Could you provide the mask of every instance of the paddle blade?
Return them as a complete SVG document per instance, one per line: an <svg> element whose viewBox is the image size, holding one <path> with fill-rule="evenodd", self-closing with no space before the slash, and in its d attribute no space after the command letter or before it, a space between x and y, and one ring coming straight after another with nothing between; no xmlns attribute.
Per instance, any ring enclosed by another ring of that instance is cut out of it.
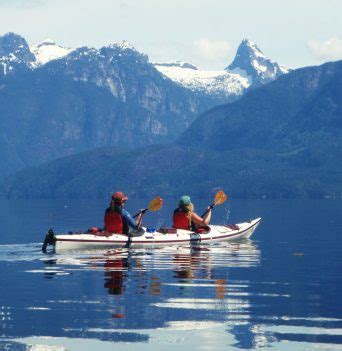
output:
<svg viewBox="0 0 342 351"><path fill-rule="evenodd" d="M217 193L215 196L214 201L215 205L220 205L224 203L227 199L227 196L222 190L218 192Z"/></svg>
<svg viewBox="0 0 342 351"><path fill-rule="evenodd" d="M148 206L148 209L151 211L157 211L161 209L162 205L163 202L161 197L159 196L158 196L152 200L151 201Z"/></svg>

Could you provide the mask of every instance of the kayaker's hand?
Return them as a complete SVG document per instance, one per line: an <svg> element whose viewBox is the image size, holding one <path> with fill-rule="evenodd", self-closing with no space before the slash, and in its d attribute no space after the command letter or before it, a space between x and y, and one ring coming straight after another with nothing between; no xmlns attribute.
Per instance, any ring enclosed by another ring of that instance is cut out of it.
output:
<svg viewBox="0 0 342 351"><path fill-rule="evenodd" d="M208 212L211 212L212 209L210 205L207 209Z"/></svg>

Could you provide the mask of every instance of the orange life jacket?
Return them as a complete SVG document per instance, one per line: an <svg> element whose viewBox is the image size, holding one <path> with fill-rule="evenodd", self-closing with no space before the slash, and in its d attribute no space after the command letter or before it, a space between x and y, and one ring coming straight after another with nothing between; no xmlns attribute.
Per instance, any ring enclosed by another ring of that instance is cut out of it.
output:
<svg viewBox="0 0 342 351"><path fill-rule="evenodd" d="M173 228L179 229L190 230L191 230L191 219L189 211L187 211L181 208L177 208L174 212L173 217Z"/></svg>

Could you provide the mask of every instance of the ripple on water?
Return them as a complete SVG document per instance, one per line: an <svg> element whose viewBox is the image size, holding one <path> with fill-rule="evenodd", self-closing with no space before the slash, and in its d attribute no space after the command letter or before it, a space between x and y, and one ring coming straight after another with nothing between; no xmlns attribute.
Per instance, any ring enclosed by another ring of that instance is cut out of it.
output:
<svg viewBox="0 0 342 351"><path fill-rule="evenodd" d="M32 261L37 260L41 258L42 253L41 252L41 243L30 243L23 245L24 244L6 245L0 245L0 261L7 262Z"/></svg>
<svg viewBox="0 0 342 351"><path fill-rule="evenodd" d="M31 262L30 269L20 268L26 275L32 274L39 284L39 275L49 276L51 283L59 275L59 284L45 284L55 296L41 295L42 300L19 307L2 310L9 323L21 320L16 314L16 310L26 313L27 318L42 323L57 317L64 318L62 324L54 323L60 337L12 339L13 343L19 342L33 347L29 350L64 350L65 345L72 345L72 350L82 350L81 346L75 346L74 342L79 339L79 345L94 345L102 350L113 346L112 342L119 342L123 349L134 349L147 349L152 341L157 348L170 344L192 346L194 339L199 349L234 349L252 349L273 346L277 349L306 349L320 345L322 349L342 344L342 319L316 315L312 317L303 315L296 302L296 308L288 310L297 298L292 281L280 278L254 274L261 265L261 251L256 243L248 241L240 243L220 244L210 246L201 245L194 247L170 247L154 249L136 249L94 250L44 255L40 252L40 244L34 243L26 245L0 245L0 261L16 263ZM26 326L28 335L37 335L41 330ZM304 289L319 288L320 284L307 282ZM161 337L160 331L166 332ZM9 329L4 328L5 335Z"/></svg>

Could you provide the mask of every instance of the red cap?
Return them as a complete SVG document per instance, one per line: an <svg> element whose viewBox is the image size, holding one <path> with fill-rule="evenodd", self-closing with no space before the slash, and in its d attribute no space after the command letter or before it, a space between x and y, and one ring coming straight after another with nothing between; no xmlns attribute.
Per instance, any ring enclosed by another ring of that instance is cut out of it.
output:
<svg viewBox="0 0 342 351"><path fill-rule="evenodd" d="M123 202L129 199L128 198L123 192L117 192L112 195L112 200L114 201L118 201Z"/></svg>

